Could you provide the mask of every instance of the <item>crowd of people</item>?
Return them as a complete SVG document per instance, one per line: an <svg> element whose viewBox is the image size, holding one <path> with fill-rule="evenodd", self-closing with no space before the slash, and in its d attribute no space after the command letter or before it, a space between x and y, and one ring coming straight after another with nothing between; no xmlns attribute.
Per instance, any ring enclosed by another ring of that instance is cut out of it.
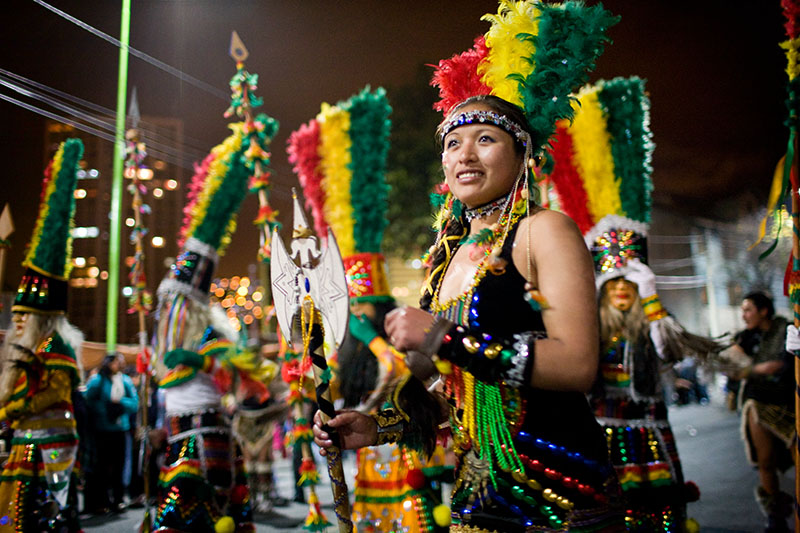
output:
<svg viewBox="0 0 800 533"><path fill-rule="evenodd" d="M273 453L287 419L296 425L295 445L315 441L324 457L335 446L358 450L354 514L358 530L473 533L549 531L610 532L692 532L687 506L699 493L684 477L670 422L662 380L666 370L683 361L734 360L746 454L760 474L755 494L767 517L766 532L787 532L793 498L780 490L778 472L789 467L794 434L792 350L800 349L800 334L776 314L771 300L761 292L748 294L741 305L746 328L729 342L690 334L661 304L647 256L652 148L647 98L641 79L617 79L582 88L616 18L599 6L503 2L490 31L467 53L442 62L434 75L444 117L436 132L444 181L438 188L436 225L419 307L398 306L389 296L380 248L383 227L368 226L369 242L339 230L330 210L318 208L342 243L350 293L347 341L340 346L336 385L342 407L330 421L301 407L302 386L269 392L280 366L246 347L226 316L209 299L210 284L252 173L242 159L253 150L251 133L271 128L272 119L260 115L254 128L236 128L198 172L177 257L159 286L151 367L129 369L123 356L113 352L85 376L81 361L81 335L65 317L76 169L83 152L80 140L65 141L46 171L40 215L24 264L26 270L12 308L14 320L4 339L0 380L0 417L8 453L0 480L0 531L80 531L80 513L118 513L129 507L153 507L151 530L225 533L255 531L254 515L288 503L274 488ZM349 160L365 167L354 147L371 135L388 141L388 131L370 129L376 123L389 127L385 92L366 90L324 116L315 127L333 128L335 117L347 125ZM317 476L306 453L295 465L298 490L292 498L312 505L312 528L321 523L316 495L301 490ZM383 191L381 143L366 150L376 175L359 177L361 190ZM578 159L590 149L614 162L603 176L587 176ZM529 29L532 48L494 55L509 40L516 41L520 27ZM546 173L561 212L543 207L549 192L538 183ZM310 372L302 363L283 369L287 383ZM441 481L453 486L448 506L442 503ZM598 130L592 108L602 101L603 126ZM588 207L592 197L617 200ZM512 70L524 63L532 69L522 73ZM627 151L613 144L623 136Z"/></svg>

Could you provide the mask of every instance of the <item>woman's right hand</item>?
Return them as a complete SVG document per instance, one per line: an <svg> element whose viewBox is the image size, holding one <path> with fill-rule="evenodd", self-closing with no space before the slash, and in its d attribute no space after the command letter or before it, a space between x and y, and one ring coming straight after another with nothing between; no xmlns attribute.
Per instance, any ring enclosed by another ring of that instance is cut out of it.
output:
<svg viewBox="0 0 800 533"><path fill-rule="evenodd" d="M339 444L342 449L355 449L376 444L377 440L377 425L374 419L370 416L357 411L341 411L326 425L336 430L339 438ZM320 455L326 455L326 448L331 447L333 443L328 432L324 430L320 411L317 411L314 416L313 430L315 443L320 447Z"/></svg>

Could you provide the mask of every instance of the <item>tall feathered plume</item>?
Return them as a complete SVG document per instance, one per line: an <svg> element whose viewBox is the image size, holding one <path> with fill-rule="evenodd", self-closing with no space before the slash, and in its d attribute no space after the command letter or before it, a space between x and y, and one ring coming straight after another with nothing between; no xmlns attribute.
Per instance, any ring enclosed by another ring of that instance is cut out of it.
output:
<svg viewBox="0 0 800 533"><path fill-rule="evenodd" d="M307 205L311 205L315 227L319 235L324 235L323 228L330 227L334 234L348 270L348 283L351 288L351 297L381 297L388 296L383 266L383 258L380 254L383 235L388 222L385 217L387 207L388 187L385 181L385 166L389 144L391 108L383 88L373 90L367 87L350 98L335 105L323 103L318 116L290 136L288 152L304 191ZM357 279L363 284L356 287Z"/></svg>
<svg viewBox="0 0 800 533"><path fill-rule="evenodd" d="M78 138L71 138L62 143L45 171L45 178L42 184L39 213L23 264L26 267L32 267L42 273L61 279L68 279L72 266L71 258L72 240L71 232L75 207L74 191L76 187L78 164L83 154L83 144Z"/></svg>
<svg viewBox="0 0 800 533"><path fill-rule="evenodd" d="M644 81L636 77L599 81L596 85L584 87L578 94L573 121L563 120L557 123L557 133L550 151L554 164L550 177L561 210L574 219L584 235L602 219L609 215L617 215L649 226L650 221L652 184L651 177L652 170L651 163L654 146L649 125L649 101L644 90Z"/></svg>
<svg viewBox="0 0 800 533"><path fill-rule="evenodd" d="M544 147L554 132L556 121L572 117L571 93L584 83L607 42L606 31L619 20L599 5L587 6L578 1L569 1L559 4L546 4L530 0L520 2L501 0L496 14L485 15L482 19L491 23L485 37L486 57L479 39L473 49L439 64L431 83L439 88L441 99L433 107L446 113L455 103L478 94L493 94L522 107L532 130L533 147ZM477 68L470 78L468 69L474 62ZM468 94L463 90L466 86L474 93Z"/></svg>

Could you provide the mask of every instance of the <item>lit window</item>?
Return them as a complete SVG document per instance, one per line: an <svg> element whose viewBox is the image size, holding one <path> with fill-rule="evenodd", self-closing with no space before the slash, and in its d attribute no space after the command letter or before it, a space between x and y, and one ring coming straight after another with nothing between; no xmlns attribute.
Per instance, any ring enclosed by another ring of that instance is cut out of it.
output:
<svg viewBox="0 0 800 533"><path fill-rule="evenodd" d="M252 294L252 300L256 302L260 302L262 300L263 296L263 294L259 291L257 291Z"/></svg>
<svg viewBox="0 0 800 533"><path fill-rule="evenodd" d="M128 297L132 296L133 292L133 288L129 286L127 286L122 288L122 294L124 297Z"/></svg>
<svg viewBox="0 0 800 533"><path fill-rule="evenodd" d="M74 257L73 259L73 263L75 267L81 268L85 266L86 264L86 259L83 257Z"/></svg>
<svg viewBox="0 0 800 533"><path fill-rule="evenodd" d="M165 243L165 241L163 237L159 236L155 236L151 239L151 243L154 248L160 248L164 247Z"/></svg>
<svg viewBox="0 0 800 533"><path fill-rule="evenodd" d="M249 325L253 323L253 316L251 315L246 315L243 319L244 323L248 325Z"/></svg>
<svg viewBox="0 0 800 533"><path fill-rule="evenodd" d="M82 199L86 197L87 193L86 189L79 188L74 190L74 198L77 199Z"/></svg>
<svg viewBox="0 0 800 533"><path fill-rule="evenodd" d="M92 278L97 278L100 272L98 267L94 266L88 269L88 275Z"/></svg>
<svg viewBox="0 0 800 533"><path fill-rule="evenodd" d="M162 197L164 193L163 189L159 188L154 188L152 193L155 198L160 198Z"/></svg>
<svg viewBox="0 0 800 533"><path fill-rule="evenodd" d="M125 222L126 226L128 227L132 227L135 225L135 221L134 218L128 217Z"/></svg>
<svg viewBox="0 0 800 533"><path fill-rule="evenodd" d="M138 172L138 176L140 180L149 180L153 178L153 170L148 168L141 168Z"/></svg>
<svg viewBox="0 0 800 533"><path fill-rule="evenodd" d="M170 179L166 181L165 185L168 190L174 190L178 187L178 183L175 179Z"/></svg>
<svg viewBox="0 0 800 533"><path fill-rule="evenodd" d="M100 279L105 280L107 280L109 275L107 271L101 271L100 275Z"/></svg>
<svg viewBox="0 0 800 533"><path fill-rule="evenodd" d="M90 169L88 172L88 176L91 178L98 178L99 176L99 171L95 169Z"/></svg>
<svg viewBox="0 0 800 533"><path fill-rule="evenodd" d="M242 285L240 285L236 292L237 292L237 294L241 296L245 296L248 294L248 290L246 286Z"/></svg>

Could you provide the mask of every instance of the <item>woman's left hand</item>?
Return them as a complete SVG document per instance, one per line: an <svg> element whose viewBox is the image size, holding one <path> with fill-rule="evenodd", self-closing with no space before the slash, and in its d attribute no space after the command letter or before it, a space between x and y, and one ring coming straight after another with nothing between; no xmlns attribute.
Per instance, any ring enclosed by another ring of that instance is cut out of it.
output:
<svg viewBox="0 0 800 533"><path fill-rule="evenodd" d="M435 319L432 315L420 309L411 307L404 307L395 309L387 314L384 325L391 344L399 351L418 350Z"/></svg>

